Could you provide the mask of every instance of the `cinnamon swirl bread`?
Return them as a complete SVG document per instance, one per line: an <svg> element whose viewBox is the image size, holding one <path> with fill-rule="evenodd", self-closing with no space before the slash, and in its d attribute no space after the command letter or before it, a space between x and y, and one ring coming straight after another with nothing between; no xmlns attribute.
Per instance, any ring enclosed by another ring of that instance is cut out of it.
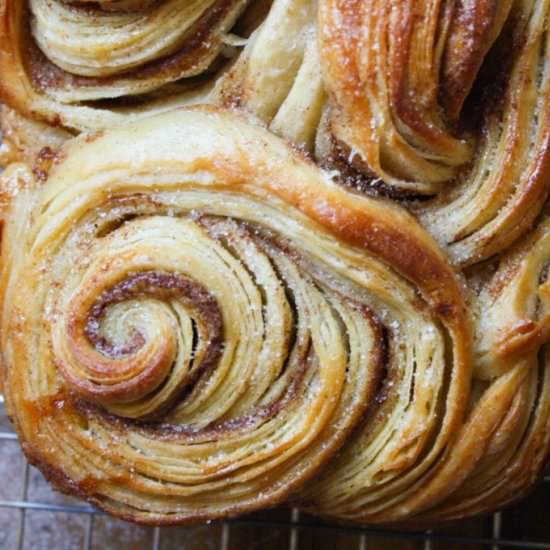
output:
<svg viewBox="0 0 550 550"><path fill-rule="evenodd" d="M436 245L408 213L392 205L352 197L331 181L330 176L299 156L279 138L234 114L205 108L159 115L106 133L72 140L53 164L47 182L39 188L24 184L16 198L4 234L1 329L6 403L27 456L61 489L78 494L112 513L136 521L167 524L223 517L280 502L320 470L368 413L376 410L389 380L422 379L421 413L439 417L426 429L437 435L432 445L446 449L463 419L471 370L471 333L460 281ZM401 352L400 327L409 327L415 336ZM396 374L386 364L394 352L404 359Z"/></svg>
<svg viewBox="0 0 550 550"><path fill-rule="evenodd" d="M419 0L320 0L318 5L308 0L275 0L272 10L247 45L234 69L220 79L217 100L226 105L237 105L258 116L275 132L312 153L320 164L342 172L341 181L369 193L393 197L416 214L457 265L465 267L487 259L503 251L533 227L548 194L550 111L550 90L548 37L550 6L545 0Z"/></svg>
<svg viewBox="0 0 550 550"><path fill-rule="evenodd" d="M113 125L126 119L162 111L190 101L198 101L205 95L223 49L232 41L228 34L236 19L246 6L247 0L191 0L185 3L178 0L119 0L66 2L62 0L3 0L0 4L0 99L25 117L74 130L98 129Z"/></svg>
<svg viewBox="0 0 550 550"><path fill-rule="evenodd" d="M60 489L79 496L119 517L145 524L180 524L227 517L288 502L316 514L363 523L427 525L497 509L526 492L540 476L550 448L550 306L548 272L550 261L550 153L549 0L319 0L275 0L268 11L256 8L246 26L253 32L231 67L187 98L211 104L154 113L187 100L165 101L173 86L210 68L244 2L200 4L123 2L77 5L38 0L22 3L0 0L0 31L11 38L0 44L0 89L5 100L28 117L81 130L102 128L70 139L65 130L35 138L18 114L5 110L3 126L16 161L1 178L2 249L0 343L6 404L27 457ZM135 105L113 99L141 95ZM55 30L65 28L69 39L62 44ZM116 26L111 43L98 40ZM153 21L167 23L163 39ZM124 33L136 25L135 43Z"/></svg>
<svg viewBox="0 0 550 550"><path fill-rule="evenodd" d="M549 224L544 220L530 237L503 257L495 275L464 278L410 213L388 201L352 195L333 181L334 174L324 171L255 121L232 112L205 107L170 112L68 142L51 164L45 183L38 185L30 171L11 174L18 191L8 214L3 242L1 341L6 404L27 456L59 489L78 495L117 516L142 523L177 524L227 517L290 500L316 513L364 522L433 522L492 509L527 489L539 474L550 444L550 384L545 345L549 330L546 300Z"/></svg>

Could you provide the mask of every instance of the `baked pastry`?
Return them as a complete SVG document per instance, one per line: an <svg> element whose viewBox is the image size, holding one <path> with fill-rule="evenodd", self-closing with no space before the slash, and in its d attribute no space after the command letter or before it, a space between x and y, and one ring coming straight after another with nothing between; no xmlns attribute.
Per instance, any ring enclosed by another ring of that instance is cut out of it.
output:
<svg viewBox="0 0 550 550"><path fill-rule="evenodd" d="M219 78L213 91L208 98L211 103L238 108L252 114L266 125L269 129L310 154L314 152L318 129L326 102L326 96L321 73L316 25L316 5L310 0L274 0L268 15L253 33L233 66Z"/></svg>
<svg viewBox="0 0 550 550"><path fill-rule="evenodd" d="M550 79L546 66L548 58L548 31L550 8L545 2L514 2L496 49L485 61L486 66L499 63L497 56L503 55L506 62L489 86L484 90L485 96L481 102L482 111L475 144L475 153L470 167L458 175L456 181L433 201L421 206L418 211L423 223L447 249L453 261L464 267L486 259L505 249L533 226L548 195L548 180L550 125L550 113L546 107L550 100ZM498 11L509 2L486 2Z"/></svg>
<svg viewBox="0 0 550 550"><path fill-rule="evenodd" d="M276 0L240 56L203 99L218 105L175 110L102 132L83 135L25 165L12 165L2 177L1 213L5 223L2 258L0 338L7 405L28 458L60 489L80 496L115 515L144 524L179 524L231 516L286 501L323 516L366 523L432 524L494 509L522 495L539 477L550 447L549 305L550 213L547 200L549 167L547 35L550 8L546 1L320 1L317 24L315 6L306 0ZM112 106L91 118L99 128L121 118ZM117 8L117 14L137 9L131 2ZM507 59L492 73L493 58Z"/></svg>
<svg viewBox="0 0 550 550"><path fill-rule="evenodd" d="M0 167L16 162L25 162L32 167L40 155L52 154L59 150L64 143L74 135L61 127L55 127L39 121L26 118L22 116L16 111L5 105L0 104L0 127L1 131L0 154Z"/></svg>
<svg viewBox="0 0 550 550"><path fill-rule="evenodd" d="M431 525L496 509L524 495L539 478L548 458L550 446L550 349L547 343L550 335L550 318L548 310L548 263L550 259L550 220L546 214L537 229L491 267L481 270L483 277L470 277L467 295L474 338L471 379L464 418L462 426L454 430L451 443L442 448L437 439L445 429L447 408L454 405L447 392L437 394L430 385L437 373L432 364L438 352L427 352L426 344L432 336L429 331L423 334L418 322L399 327L395 337L402 349L389 354L386 379L381 394L381 403L348 441L342 452L304 493L303 504L314 512L364 523L387 523L412 519L415 524ZM413 364L405 369L407 353L411 354Z"/></svg>
<svg viewBox="0 0 550 550"><path fill-rule="evenodd" d="M27 456L60 489L80 495L113 514L135 521L158 524L177 523L224 517L280 502L326 464L377 398L388 355L399 343L389 328L417 324L430 335L424 351L433 375L425 391L444 393L449 401L438 440L444 448L462 421L470 374L470 330L459 280L436 245L409 214L395 206L349 195L277 137L237 115L205 108L161 114L105 133L77 138L66 145L52 166L47 182L37 190L25 182L10 211L3 240L2 311L1 329L6 405Z"/></svg>
<svg viewBox="0 0 550 550"><path fill-rule="evenodd" d="M59 489L78 495L117 516L142 523L175 524L225 517L279 503L288 498L315 513L364 522L435 522L491 509L527 490L540 472L550 445L550 381L546 358L549 318L546 308L549 223L544 220L532 235L503 258L499 269L473 292L413 216L391 202L352 195L332 181L333 174L321 170L267 130L235 113L204 107L163 114L99 134L83 136L65 144L42 187L33 184L30 172L16 174L19 190L7 217L3 246L1 341L6 402L26 455Z"/></svg>
<svg viewBox="0 0 550 550"><path fill-rule="evenodd" d="M146 0L111 0L66 2L62 0L2 0L0 7L0 99L27 118L80 131L107 127L132 117L142 116L201 99L208 91L211 78L202 78L215 71L216 63L226 43L231 42L228 33L238 16L246 6L248 0L194 0L187 2L168 0L161 2Z"/></svg>
<svg viewBox="0 0 550 550"><path fill-rule="evenodd" d="M515 2L506 0L455 1L319 0L318 8L309 0L275 0L271 13L247 45L235 67L217 83L221 104L237 105L262 119L271 130L308 151L324 166L340 171L342 183L372 194L389 195L411 209L446 250L455 264L464 267L486 260L512 244L534 225L548 194L550 78L546 69L549 8L544 1Z"/></svg>

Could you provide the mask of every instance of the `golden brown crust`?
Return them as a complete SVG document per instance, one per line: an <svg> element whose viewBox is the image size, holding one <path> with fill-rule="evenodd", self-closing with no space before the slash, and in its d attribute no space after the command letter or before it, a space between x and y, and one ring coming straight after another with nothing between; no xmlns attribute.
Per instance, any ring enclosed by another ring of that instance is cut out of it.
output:
<svg viewBox="0 0 550 550"><path fill-rule="evenodd" d="M525 492L538 478L549 453L550 223L546 203L550 168L549 6L542 2L321 0L318 23L310 0L276 0L234 64L218 81L208 99L223 106L180 109L109 130L103 114L85 124L103 130L68 141L63 147L36 147L25 120L8 111L4 124L12 152L32 164L11 166L2 177L0 218L6 225L2 256L0 334L7 405L27 455L56 486L128 521L156 525L187 524L228 517L288 501L315 514L363 523L431 525L498 508ZM30 8L50 23L32 22L36 43L24 47L31 93L71 107L68 111L41 106L33 115L78 127L91 111L79 110L104 85L165 75L184 58L185 44L167 44L160 59L143 45L139 62L107 52L100 68L70 49L75 27L59 4L28 0ZM75 19L104 22L133 13L137 1L105 2L98 6L73 6ZM224 22L231 2L206 8L190 28L211 16ZM66 23L67 49L50 31ZM496 83L490 64L501 54ZM370 194L345 191L342 182ZM403 201L409 212L382 195Z"/></svg>
<svg viewBox="0 0 550 550"><path fill-rule="evenodd" d="M351 2L330 0L320 5L321 62L332 105L331 132L344 146L348 163L368 176L378 178L391 190L413 195L437 195L433 200L410 203L427 228L448 251L454 263L463 267L485 260L507 248L531 228L548 194L547 174L549 170L548 108L550 85L544 66L546 62L548 9L535 2L521 3L486 1L441 2L437 0L422 2Z"/></svg>
<svg viewBox="0 0 550 550"><path fill-rule="evenodd" d="M98 6L69 5L59 0L49 3L38 0L1 0L0 13L0 99L29 119L44 122L55 127L62 126L78 131L108 127L129 118L142 116L202 99L211 86L208 77L198 81L192 77L207 74L223 48L226 35L246 4L246 0L205 0L182 5L172 0L161 3L142 2L140 6L127 6L121 10L105 10Z"/></svg>
<svg viewBox="0 0 550 550"><path fill-rule="evenodd" d="M156 525L190 523L234 515L283 501L329 462L367 410L380 400L390 404L397 396L382 378L387 358L399 345L398 325L408 332L405 316L423 324L446 350L429 385L445 392L444 411L432 428L435 438L423 440L434 456L448 445L463 416L470 370L470 334L462 288L443 254L409 214L392 205L348 195L324 173L265 130L235 114L205 107L162 115L95 136L77 138L66 145L38 195L16 198L4 241L2 338L5 361L6 402L26 454L57 486L125 519ZM212 366L182 370L182 354L190 352L173 326L185 333L188 314L197 328L195 357ZM238 298L245 288L248 301L258 301L244 266L254 274L255 285L263 285L265 320L254 319L255 305L243 310ZM12 245L25 226L25 252ZM218 310L224 322L217 334L211 313ZM274 359L288 357L283 369L272 373ZM263 345L259 331L246 323L266 323ZM24 278L30 285L14 284L22 271L35 273ZM228 293L222 289L238 275L241 282ZM239 346L263 346L240 356ZM20 299L31 291L38 298L30 303ZM398 384L400 366L389 374ZM163 302L170 303L174 313L164 313ZM388 289L402 300L400 310ZM233 271L226 271L216 258L221 258ZM30 330L39 337L31 345ZM278 437L290 438L282 447Z"/></svg>
<svg viewBox="0 0 550 550"><path fill-rule="evenodd" d="M205 57L210 57L212 49L220 49L222 44L212 44L210 36L212 29L219 25L234 8L235 2L230 0L223 0L212 7L208 8L196 23L187 31L188 37L175 53L161 58L152 60L134 69L128 74L123 73L125 78L138 81L148 79L153 77L169 81L173 80L173 73L194 76L201 59ZM31 81L35 88L44 91L52 89L75 86L84 88L93 86L112 85L114 78L73 75L62 70L49 60L33 41L29 41L26 45L25 56L28 64ZM217 42L221 42L221 35L212 39Z"/></svg>
<svg viewBox="0 0 550 550"><path fill-rule="evenodd" d="M54 152L60 149L64 142L73 136L68 131L28 119L6 106L0 104L0 125L2 133L1 140L0 166L6 166L13 162L25 162L33 166L41 153L47 149Z"/></svg>
<svg viewBox="0 0 550 550"><path fill-rule="evenodd" d="M550 77L547 68L548 7L535 2L447 0L403 1L322 0L317 19L315 4L308 0L276 0L264 22L251 37L238 61L218 82L210 99L226 106L236 106L257 116L269 129L314 156L320 165L339 171L339 182L372 195L393 197L412 210L460 268L482 262L507 249L532 228L548 194Z"/></svg>
<svg viewBox="0 0 550 550"><path fill-rule="evenodd" d="M393 3L329 0L320 4L320 43L324 80L333 103L332 130L372 171L387 183L418 194L431 194L438 190L441 183L451 178L457 167L467 162L470 156L470 148L466 140L457 138L440 113L438 103L438 75L441 68L445 42L463 31L460 21L445 2L427 1L419 4L407 1ZM470 49L462 55L473 55Z"/></svg>
<svg viewBox="0 0 550 550"><path fill-rule="evenodd" d="M494 42L500 33L507 18L511 7L511 2L507 1L489 0L474 2L467 0L459 0L454 8L451 31L446 44L442 66L442 73L441 92L439 97L446 114L452 122L458 120L463 108L465 100L470 93L489 48Z"/></svg>

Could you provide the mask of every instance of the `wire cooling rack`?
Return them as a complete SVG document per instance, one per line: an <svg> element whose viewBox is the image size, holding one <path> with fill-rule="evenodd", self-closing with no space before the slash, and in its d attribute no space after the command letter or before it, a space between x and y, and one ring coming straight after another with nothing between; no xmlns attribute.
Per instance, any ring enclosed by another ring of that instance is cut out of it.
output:
<svg viewBox="0 0 550 550"><path fill-rule="evenodd" d="M215 522L207 526L184 528L143 528L112 519L90 506L73 499L53 492L39 473L24 460L3 409L3 399L0 394L0 550L93 550L97 549L168 550L172 549L267 550L300 550L304 549L341 550L384 550L388 549L421 550L465 550L517 548L524 549L550 549L550 475L526 500L515 506L487 517L468 520L449 528L432 531L410 532L342 526L326 523L300 513L296 510L274 510L226 522Z"/></svg>

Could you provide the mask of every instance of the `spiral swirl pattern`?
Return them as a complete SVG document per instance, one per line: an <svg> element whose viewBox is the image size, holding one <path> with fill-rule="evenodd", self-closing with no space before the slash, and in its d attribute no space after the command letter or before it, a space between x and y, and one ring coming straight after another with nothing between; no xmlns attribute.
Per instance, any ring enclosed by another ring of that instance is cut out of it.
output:
<svg viewBox="0 0 550 550"><path fill-rule="evenodd" d="M419 453L418 437L422 435L425 424L415 410L415 424L405 424L406 415L393 416L400 406L412 413L402 394L389 403L385 402L349 440L343 451L301 496L301 503L315 513L366 523L384 523L400 521L412 515L414 525L432 525L498 508L524 495L540 476L545 465L550 447L550 430L548 423L550 404L549 348L547 343L550 329L545 297L549 256L547 243L549 226L547 219L537 231L503 258L497 271L471 304L475 321L474 368L469 402L463 426L457 431L451 445L443 451L436 462L426 463L427 457Z"/></svg>
<svg viewBox="0 0 550 550"><path fill-rule="evenodd" d="M18 194L6 227L2 288L2 344L7 404L28 457L61 489L80 495L118 516L147 523L177 523L222 517L276 503L298 488L334 455L368 409L383 401L394 402L394 382L424 421L420 433L413 414L396 405L393 414L405 416L403 431L415 430L418 446L433 447L433 456L446 447L462 418L470 368L470 335L460 285L437 247L408 214L392 206L349 196L320 171L271 134L233 114L204 108L161 115L98 136L78 138L65 147L41 191L25 188ZM387 370L387 356L399 357L399 365Z"/></svg>
<svg viewBox="0 0 550 550"><path fill-rule="evenodd" d="M246 47L234 68L218 84L218 101L246 109L264 121L271 130L306 150L322 165L340 171L340 182L370 194L391 196L413 211L447 252L455 264L463 268L485 260L505 250L532 228L548 194L550 81L548 77L548 31L550 7L546 0L415 1L322 0L318 7L308 0L276 0L270 13Z"/></svg>
<svg viewBox="0 0 550 550"><path fill-rule="evenodd" d="M415 524L431 525L497 508L523 495L537 479L545 465L550 447L550 428L547 421L550 408L549 346L548 279L550 224L546 213L536 229L498 261L494 272L492 267L468 278L474 335L473 374L468 406L463 426L456 433L452 443L439 457L437 463L425 463L429 456L418 454L418 439L425 425L416 413L413 427L404 423L403 416L386 418L408 402L402 394L392 402L382 404L365 425L355 432L341 454L302 495L303 502L315 512L361 522L394 522L413 513Z"/></svg>
<svg viewBox="0 0 550 550"><path fill-rule="evenodd" d="M105 128L129 118L147 115L205 98L211 84L211 78L226 42L229 31L246 5L247 0L194 0L187 2L172 0L153 2L146 0L107 0L99 3L86 1L69 3L62 0L3 0L0 9L0 99L27 117L78 131Z"/></svg>
<svg viewBox="0 0 550 550"><path fill-rule="evenodd" d="M149 524L180 524L230 516L287 501L317 514L365 523L431 524L490 510L516 499L536 481L550 452L549 300L550 226L547 198L550 168L548 48L550 0L394 0L320 0L275 0L268 13L250 11L254 30L237 60L205 95L201 89L165 102L173 78L205 72L245 2L209 5L109 0L94 5L31 0L28 7L6 0L2 25L30 25L34 42L22 49L0 44L0 62L19 84L28 76L35 102L27 114L54 122L52 113L77 131L201 99L218 105L178 110L61 143L69 137L4 109L2 124L17 159L32 164L14 164L0 177L0 221L3 225L0 334L7 405L27 455L60 489L78 495L122 518ZM193 56L185 40L197 25L209 35L206 57L193 61L193 73L176 73ZM107 105L103 100L146 91L156 96L144 109ZM155 71L164 58L175 72ZM198 24L212 15L220 26Z"/></svg>

